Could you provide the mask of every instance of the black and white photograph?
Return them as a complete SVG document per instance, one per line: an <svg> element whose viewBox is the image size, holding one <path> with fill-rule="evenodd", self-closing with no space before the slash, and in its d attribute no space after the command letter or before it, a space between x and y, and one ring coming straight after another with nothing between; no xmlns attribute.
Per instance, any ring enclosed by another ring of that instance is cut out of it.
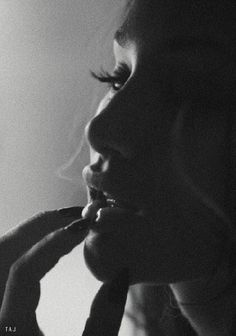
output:
<svg viewBox="0 0 236 336"><path fill-rule="evenodd" d="M0 0L0 336L236 336L236 65L236 0Z"/></svg>

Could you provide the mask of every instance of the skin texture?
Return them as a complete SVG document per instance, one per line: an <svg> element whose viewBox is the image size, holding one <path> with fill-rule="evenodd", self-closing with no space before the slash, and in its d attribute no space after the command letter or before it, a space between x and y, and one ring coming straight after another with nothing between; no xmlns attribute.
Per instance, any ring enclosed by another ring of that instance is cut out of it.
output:
<svg viewBox="0 0 236 336"><path fill-rule="evenodd" d="M194 2L176 1L157 1L150 7L140 3L128 15L121 28L125 31L128 42L124 45L124 35L120 44L114 41L114 53L117 68L123 62L129 70L129 76L117 89L111 88L100 104L95 116L86 127L86 134L91 150L91 163L102 177L99 181L102 189L131 202L139 208L142 216L137 216L128 212L108 211L100 218L98 227L90 230L85 242L85 257L88 265L96 277L102 280L111 278L120 268L127 266L130 270L131 278L133 283L145 282L159 284L173 284L172 289L179 300L195 300L197 296L207 298L206 292L212 298L231 282L228 270L222 266L226 260L222 260L222 247L228 239L228 228L227 224L229 184L229 144L230 114L234 103L232 97L235 80L235 66L232 57L233 44L228 29L232 23L227 5L223 7L216 5L194 7ZM91 180L85 170L85 179L89 185ZM212 278L211 285L205 288L210 276ZM221 25L217 24L222 16ZM215 268L220 269L216 275Z"/></svg>

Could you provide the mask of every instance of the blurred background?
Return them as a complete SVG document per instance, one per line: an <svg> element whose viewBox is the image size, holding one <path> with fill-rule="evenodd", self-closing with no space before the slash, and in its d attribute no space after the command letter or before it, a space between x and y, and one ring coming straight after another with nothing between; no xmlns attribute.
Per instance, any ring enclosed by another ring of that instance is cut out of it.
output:
<svg viewBox="0 0 236 336"><path fill-rule="evenodd" d="M75 205L84 205L86 201L86 193L81 177L82 168L88 161L88 150L83 141L83 130L86 123L94 113L98 101L102 94L89 75L89 69L98 70L103 62L108 68L112 66L112 45L111 40L114 28L114 14L120 1L112 0L0 0L0 128L0 212L1 234L10 228L39 211ZM37 312L39 323L46 336L81 335L92 299L100 285L87 270L83 260L82 247L78 247L70 255L63 258L51 273L47 274L42 283L42 296ZM131 335L133 326L126 317L120 335Z"/></svg>

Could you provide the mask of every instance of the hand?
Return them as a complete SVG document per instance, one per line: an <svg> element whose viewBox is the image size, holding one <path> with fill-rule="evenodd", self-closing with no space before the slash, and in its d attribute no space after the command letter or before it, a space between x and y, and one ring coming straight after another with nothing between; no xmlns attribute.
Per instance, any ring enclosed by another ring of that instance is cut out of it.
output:
<svg viewBox="0 0 236 336"><path fill-rule="evenodd" d="M0 238L0 302L1 306L0 315L0 326L1 336L5 335L9 331L6 327L13 328L15 336L36 336L40 335L40 330L38 326L35 313L40 297L40 281L45 274L55 265L62 256L68 253L76 246L82 242L86 235L88 230L87 226L82 227L81 223L87 223L84 220L78 221L81 215L82 208L70 208L66 209L52 211L37 215L24 223L18 226ZM72 221L73 223L68 226Z"/></svg>
<svg viewBox="0 0 236 336"><path fill-rule="evenodd" d="M90 317L88 319L82 336L117 336L119 332L120 327L124 311L127 295L129 283L129 275L127 269L123 269L110 283L106 283L102 285L93 302L90 313Z"/></svg>

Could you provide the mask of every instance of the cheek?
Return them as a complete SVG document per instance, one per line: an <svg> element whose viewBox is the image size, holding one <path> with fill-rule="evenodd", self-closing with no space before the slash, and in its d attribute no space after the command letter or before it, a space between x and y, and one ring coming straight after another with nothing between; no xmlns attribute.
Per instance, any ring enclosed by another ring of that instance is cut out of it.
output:
<svg viewBox="0 0 236 336"><path fill-rule="evenodd" d="M200 112L196 111L196 116L191 116L185 121L185 125L183 125L182 142L182 158L186 172L192 179L194 183L210 197L221 206L223 206L225 199L225 183L227 175L227 133L227 121L225 115L221 115L217 112L202 111Z"/></svg>

